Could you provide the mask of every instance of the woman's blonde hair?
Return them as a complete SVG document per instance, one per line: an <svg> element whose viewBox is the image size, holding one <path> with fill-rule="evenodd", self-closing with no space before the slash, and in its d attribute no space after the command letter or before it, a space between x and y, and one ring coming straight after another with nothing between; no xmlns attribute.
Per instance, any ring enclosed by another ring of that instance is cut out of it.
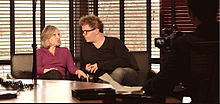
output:
<svg viewBox="0 0 220 104"><path fill-rule="evenodd" d="M53 36L55 31L59 29L58 28L54 26L50 25L49 25L45 27L42 32L40 37L41 39L41 47L44 48L49 48L50 46L49 39Z"/></svg>

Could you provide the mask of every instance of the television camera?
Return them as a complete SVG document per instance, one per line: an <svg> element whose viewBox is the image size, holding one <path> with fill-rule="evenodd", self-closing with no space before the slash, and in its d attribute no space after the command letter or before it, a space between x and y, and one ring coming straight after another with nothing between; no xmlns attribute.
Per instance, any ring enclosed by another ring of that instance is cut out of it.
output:
<svg viewBox="0 0 220 104"><path fill-rule="evenodd" d="M177 32L177 25L174 24L172 25L171 26L167 28L163 28L161 32L162 36L161 34L161 37L157 38L155 38L155 47L169 49L171 48L173 44L173 40L178 37L182 35L184 33L180 32Z"/></svg>

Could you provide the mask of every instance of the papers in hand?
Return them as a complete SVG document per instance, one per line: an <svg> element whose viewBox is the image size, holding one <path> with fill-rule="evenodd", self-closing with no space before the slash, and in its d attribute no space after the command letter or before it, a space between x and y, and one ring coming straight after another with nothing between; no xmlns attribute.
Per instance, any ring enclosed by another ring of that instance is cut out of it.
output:
<svg viewBox="0 0 220 104"><path fill-rule="evenodd" d="M108 73L106 73L99 77L100 79L109 83L114 87L116 91L122 91L129 92L136 91L140 91L142 87L138 86L137 87L133 87L123 86L118 83L119 82L114 81Z"/></svg>

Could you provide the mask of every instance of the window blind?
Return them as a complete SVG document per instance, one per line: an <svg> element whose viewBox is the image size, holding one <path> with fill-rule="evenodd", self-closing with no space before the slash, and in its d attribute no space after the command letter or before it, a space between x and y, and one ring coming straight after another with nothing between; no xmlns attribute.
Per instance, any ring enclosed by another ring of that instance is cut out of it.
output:
<svg viewBox="0 0 220 104"><path fill-rule="evenodd" d="M10 1L8 0L1 0L0 3L0 60L9 60L10 58Z"/></svg>
<svg viewBox="0 0 220 104"><path fill-rule="evenodd" d="M118 0L98 0L98 15L99 17L102 21L104 25L104 29L103 31L105 36L115 37L119 38L120 36L120 1Z"/></svg>
<svg viewBox="0 0 220 104"><path fill-rule="evenodd" d="M154 42L155 38L160 36L160 21L161 23L160 18L160 0L151 0L151 58L160 58L160 49L156 47L155 48L155 44ZM160 71L160 64L153 64L155 63L151 64L151 70L157 73Z"/></svg>
<svg viewBox="0 0 220 104"><path fill-rule="evenodd" d="M154 41L156 37L160 36L160 0L151 0L151 58L160 58L160 52L159 48L155 47L155 45ZM153 68L157 68L159 66L157 65ZM154 63L153 65L155 65Z"/></svg>
<svg viewBox="0 0 220 104"><path fill-rule="evenodd" d="M61 35L61 47L65 47L69 48L69 0L45 0L45 26L50 25L56 26L59 30Z"/></svg>
<svg viewBox="0 0 220 104"><path fill-rule="evenodd" d="M146 33L147 31L146 29L147 25L146 20L147 22L147 11L146 6L147 8L146 0L125 0L124 3L124 14L125 22L124 20L125 26L125 44L129 49L131 51L146 51L147 49L147 37Z"/></svg>
<svg viewBox="0 0 220 104"><path fill-rule="evenodd" d="M0 61L5 60L9 60L10 58L10 0L1 0L0 3ZM2 78L6 78L6 75L10 73L10 65L0 65L0 77Z"/></svg>
<svg viewBox="0 0 220 104"><path fill-rule="evenodd" d="M189 17L188 15L188 11L187 7L186 2L185 0L175 0L174 16L174 20L176 21L173 21L178 27L178 31L187 32L192 32L195 28L195 27L192 23L192 22ZM171 0L162 0L161 5L161 30L162 28L166 28L168 27L172 24L172 8L171 3L172 5L171 1L172 2Z"/></svg>
<svg viewBox="0 0 220 104"><path fill-rule="evenodd" d="M16 0L14 1L15 25L15 54L26 53L32 53L33 51L32 45L33 43L33 4L32 0ZM36 42L38 45L39 48L40 25L40 1L37 1L36 6L36 38L37 36Z"/></svg>
<svg viewBox="0 0 220 104"><path fill-rule="evenodd" d="M94 8L94 0L73 0L73 27L74 27L73 29L74 35L73 33L74 37L73 35L74 41L74 58L79 59L80 55L80 45L83 38L81 27L79 24L79 19L83 16L89 14L93 14Z"/></svg>

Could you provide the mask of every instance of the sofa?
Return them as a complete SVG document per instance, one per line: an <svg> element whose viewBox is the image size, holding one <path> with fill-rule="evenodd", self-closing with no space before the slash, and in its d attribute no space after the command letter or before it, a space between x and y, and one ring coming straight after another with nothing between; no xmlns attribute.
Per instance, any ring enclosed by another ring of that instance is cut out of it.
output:
<svg viewBox="0 0 220 104"><path fill-rule="evenodd" d="M143 85L146 80L154 76L156 74L154 73L151 71L150 72L150 68L149 64L150 66L149 57L147 51L129 51L130 55L129 57L131 65L132 65L132 69L133 68L137 71L138 77L138 78L137 82L139 86ZM75 57L74 60L78 68L79 66L80 68L80 64L79 59L78 57ZM70 75L67 71L67 77L65 78L70 80L74 78L74 76Z"/></svg>
<svg viewBox="0 0 220 104"><path fill-rule="evenodd" d="M32 74L33 58L33 54L16 54L12 57L11 68L11 74L13 78L22 79L30 79L32 78ZM149 76L148 76L150 71L150 67L149 58L147 51L131 51L130 54L130 60L133 68L137 69L138 77L138 85L143 85L143 83L147 80ZM73 77L71 77L67 70L66 79L69 80ZM77 66L79 67L79 58L77 58L74 60Z"/></svg>

